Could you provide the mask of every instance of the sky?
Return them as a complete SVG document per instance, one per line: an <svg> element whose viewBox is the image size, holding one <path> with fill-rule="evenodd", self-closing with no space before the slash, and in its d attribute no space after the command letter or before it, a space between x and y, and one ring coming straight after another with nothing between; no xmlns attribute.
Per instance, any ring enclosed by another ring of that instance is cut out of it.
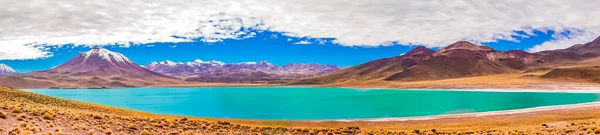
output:
<svg viewBox="0 0 600 135"><path fill-rule="evenodd" d="M4 63L21 72L27 72L47 69L60 64L93 47L101 47L122 53L137 63L143 65L153 61L171 60L184 62L196 59L207 60L217 60L230 63L265 60L277 65L292 63L306 63L335 64L343 66L350 66L381 58L401 55L418 45L435 49L463 40L490 46L498 50L522 49L531 52L566 48L572 45L591 41L600 35L600 18L593 16L600 16L599 0L546 0L542 1L520 0L456 0L450 1L428 0L357 0L353 1L341 0L260 0L174 0L170 1L136 0L123 1L117 0L76 1L72 0L20 0L18 1L0 1L0 63Z"/></svg>

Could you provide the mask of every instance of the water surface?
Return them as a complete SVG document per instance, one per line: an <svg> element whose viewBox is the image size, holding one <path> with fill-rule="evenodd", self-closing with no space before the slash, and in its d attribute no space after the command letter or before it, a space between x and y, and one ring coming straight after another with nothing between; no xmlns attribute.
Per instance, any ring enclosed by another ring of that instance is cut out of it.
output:
<svg viewBox="0 0 600 135"><path fill-rule="evenodd" d="M315 120L379 118L421 116L490 111L530 108L535 107L593 102L598 100L598 93L556 93L534 92L491 92L457 91L413 90L392 90L380 89L374 90L343 88L297 87L203 87L201 88L130 88L108 89L70 89L64 90L42 89L29 90L33 92L52 96L142 111L161 114L218 118L266 119L273 120Z"/></svg>

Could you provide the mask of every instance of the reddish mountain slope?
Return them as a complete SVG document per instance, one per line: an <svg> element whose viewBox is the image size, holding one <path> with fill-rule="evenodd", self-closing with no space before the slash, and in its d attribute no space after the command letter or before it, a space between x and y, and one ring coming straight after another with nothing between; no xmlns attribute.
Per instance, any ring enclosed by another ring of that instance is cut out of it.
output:
<svg viewBox="0 0 600 135"><path fill-rule="evenodd" d="M505 51L507 52L518 56L524 58L529 56L533 54L530 53L522 50L507 50L509 51Z"/></svg>
<svg viewBox="0 0 600 135"><path fill-rule="evenodd" d="M471 76L505 73L515 72L526 68L521 57L515 54L501 51L497 51L489 47L476 45L465 41L460 41L435 51L423 47L418 47L404 55L390 58L386 58L373 61L357 66L338 71L327 75L311 79L303 80L296 84L328 84L345 82L350 81L383 80L389 81L410 80L429 80L455 78Z"/></svg>
<svg viewBox="0 0 600 135"><path fill-rule="evenodd" d="M433 57L434 51L422 46L418 46L412 50L400 56L380 59L369 62L356 66L337 71L324 76L314 78L300 81L299 84L322 84L339 82L357 80L363 80L380 79L404 70L421 63Z"/></svg>
<svg viewBox="0 0 600 135"><path fill-rule="evenodd" d="M442 48L434 53L432 58L423 62L423 63L415 66L386 78L387 81L408 80L430 80L454 78L473 76L514 72L525 68L522 60L519 56L506 52L493 50L493 49L486 46L480 46L464 41L460 41L446 47Z"/></svg>
<svg viewBox="0 0 600 135"><path fill-rule="evenodd" d="M525 58L527 65L534 66L557 66L574 64L580 61L600 56L600 36L591 42L583 44L577 44L565 49L551 50L534 53L533 56Z"/></svg>
<svg viewBox="0 0 600 135"><path fill-rule="evenodd" d="M323 76L298 82L297 84L323 84L346 83L352 83L353 80L363 82L369 80L374 81L378 81L382 79L386 81L405 81L434 80L456 78L485 75L522 72L528 69L566 66L587 65L587 68L574 68L574 70L567 70L563 69L551 72L542 78L560 78L560 76L566 76L569 78L596 78L595 67L592 74L590 67L600 65L595 63L600 60L600 36L593 41L588 43L575 45L566 49L552 50L534 53L530 53L520 50L498 51L486 46L480 46L464 41L460 41L435 51L422 51L425 57L414 58L412 52L420 52L418 50L429 50L423 47L418 48L402 56L380 59Z"/></svg>

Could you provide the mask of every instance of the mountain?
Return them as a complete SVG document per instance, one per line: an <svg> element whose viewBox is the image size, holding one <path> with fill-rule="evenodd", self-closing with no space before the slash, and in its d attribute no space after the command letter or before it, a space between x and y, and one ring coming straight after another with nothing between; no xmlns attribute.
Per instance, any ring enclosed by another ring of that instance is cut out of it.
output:
<svg viewBox="0 0 600 135"><path fill-rule="evenodd" d="M422 46L418 46L412 50L400 56L393 57L380 59L369 62L356 66L337 71L327 75L301 81L300 83L305 84L323 84L339 82L352 81L358 81L380 79L392 75L396 73L404 70L421 63L431 58L435 52L435 51Z"/></svg>
<svg viewBox="0 0 600 135"><path fill-rule="evenodd" d="M32 74L56 74L72 76L82 76L105 77L110 77L117 76L119 77L126 76L138 78L173 78L168 76L153 72L142 67L130 60L126 57L120 53L112 52L106 49L100 48L94 48L88 52L82 53L63 64L60 65L49 70L31 73Z"/></svg>
<svg viewBox="0 0 600 135"><path fill-rule="evenodd" d="M289 64L282 66L277 66L265 61L258 62L226 63L219 61L203 61L198 59L190 62L175 62L167 60L160 62L152 62L144 66L145 68L159 73L186 78L186 81L203 82L275 82L288 80L303 79L326 74L341 69L341 67L334 65L306 64Z"/></svg>
<svg viewBox="0 0 600 135"><path fill-rule="evenodd" d="M509 51L505 51L507 52L518 56L524 58L532 55L532 54L523 50L507 50Z"/></svg>
<svg viewBox="0 0 600 135"><path fill-rule="evenodd" d="M440 49L433 54L433 57L423 62L423 63L397 73L386 78L387 81L410 80L433 80L455 78L474 76L515 72L519 70L525 69L522 58L514 54L502 51L497 51L489 47L476 45L465 41L460 41Z"/></svg>
<svg viewBox="0 0 600 135"><path fill-rule="evenodd" d="M180 81L175 78L148 70L140 66L123 55L119 53L109 51L109 50L101 48L94 48L89 51L80 54L66 62L58 66L48 70L33 72L16 76L11 76L12 79L20 80L20 82L15 84L1 83L10 81L0 81L0 85L18 87L26 87L30 85L40 83L46 84L43 86L46 87L73 88L91 88L114 87L130 87L149 86L176 82Z"/></svg>
<svg viewBox="0 0 600 135"><path fill-rule="evenodd" d="M0 63L0 74L16 74L19 73L7 65L5 64Z"/></svg>
<svg viewBox="0 0 600 135"><path fill-rule="evenodd" d="M435 51L419 46L404 55L388 58L379 59L322 76L297 82L297 84L315 84L350 83L354 81L376 81L380 80L391 81L404 81L427 80L432 80L454 78L483 75L515 72L526 68L521 57L515 54L502 51L498 51L486 46L480 46L464 41L460 41Z"/></svg>
<svg viewBox="0 0 600 135"><path fill-rule="evenodd" d="M600 83L600 66L593 66L589 67L578 67L560 68L554 69L547 73L539 77L544 78L554 79L573 80L583 80L591 82L595 82Z"/></svg>
<svg viewBox="0 0 600 135"><path fill-rule="evenodd" d="M600 56L600 36L591 42L583 44L577 44L565 49L551 50L538 52L532 54L532 56L526 58L526 64L533 66L556 66L574 64L580 61Z"/></svg>
<svg viewBox="0 0 600 135"><path fill-rule="evenodd" d="M520 50L499 51L489 47L477 45L464 41L459 41L436 51L430 50L424 47L418 47L403 55L389 58L385 58L376 60L318 77L295 82L295 84L352 84L356 82L362 82L375 83L379 81L393 82L394 81L412 81L437 80L488 75L499 74L526 73L531 69L533 71L542 71L537 69L550 70L547 74L539 76L542 78L579 78L590 81L600 82L598 76L597 69L600 65L600 36L591 42L583 44L578 44L565 49L551 50L533 53Z"/></svg>

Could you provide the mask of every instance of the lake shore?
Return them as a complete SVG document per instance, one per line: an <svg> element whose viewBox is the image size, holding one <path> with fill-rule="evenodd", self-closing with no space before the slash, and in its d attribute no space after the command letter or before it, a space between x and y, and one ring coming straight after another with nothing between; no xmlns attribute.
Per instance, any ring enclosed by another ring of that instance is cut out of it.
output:
<svg viewBox="0 0 600 135"><path fill-rule="evenodd" d="M560 110L578 109L587 108L600 108L600 102L591 102L589 103L572 104L562 105L546 106L530 108L521 109L505 110L498 111L480 112L467 113L451 114L442 115L428 116L403 117L395 118L383 118L361 119L335 120L316 120L319 121L338 121L342 122L361 121L383 122L388 121L414 121L425 120L446 119L451 118L453 119L469 117L480 117L484 116L505 115L509 115L527 113L531 113L551 111Z"/></svg>
<svg viewBox="0 0 600 135"><path fill-rule="evenodd" d="M581 93L600 93L600 84L592 83L559 84L528 84L506 85L471 84L442 84L420 85L403 85L399 86L381 85L374 84L370 85L362 85L364 86L356 85L300 85L276 84L248 84L226 83L200 83L196 84L185 84L169 85L151 86L154 87L270 87L274 86L281 87L334 87L347 88L371 90L385 89L386 90L428 90L451 91L475 91L498 92L558 92Z"/></svg>

